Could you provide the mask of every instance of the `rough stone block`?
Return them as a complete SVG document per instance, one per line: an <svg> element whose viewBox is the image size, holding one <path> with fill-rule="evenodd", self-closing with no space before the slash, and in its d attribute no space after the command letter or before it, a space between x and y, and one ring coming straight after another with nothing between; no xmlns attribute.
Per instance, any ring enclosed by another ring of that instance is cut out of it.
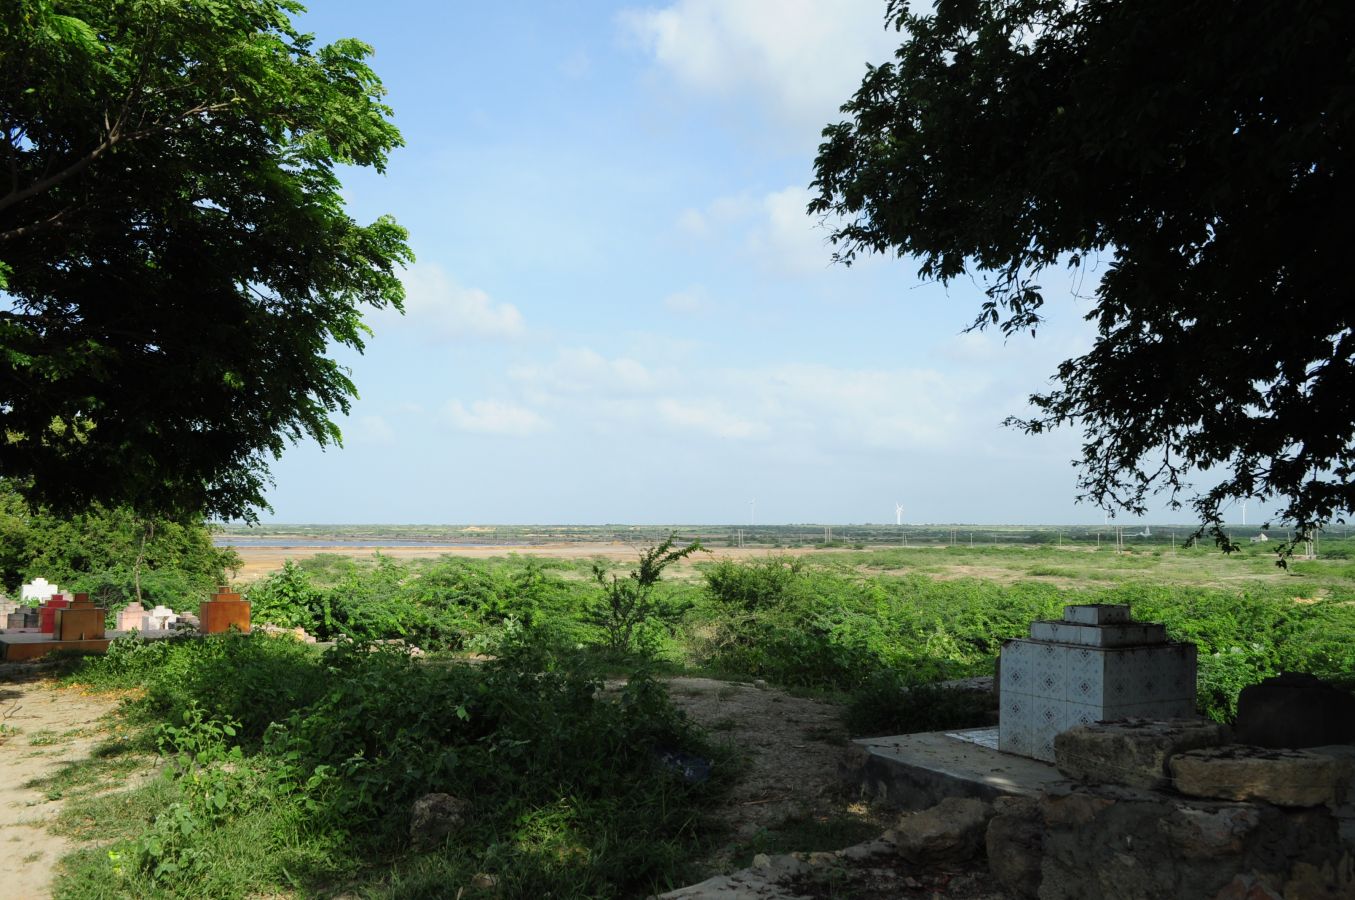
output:
<svg viewBox="0 0 1355 900"><path fill-rule="evenodd" d="M1177 754L1195 749L1220 746L1228 739L1227 727L1204 720L1177 719L1169 721L1135 720L1075 727L1058 735L1055 741L1055 764L1064 775L1082 782L1116 784L1145 789L1166 788L1170 783L1168 761Z"/></svg>
<svg viewBox="0 0 1355 900"><path fill-rule="evenodd" d="M1104 786L1078 789L1072 797L1050 793L1041 799L1039 816L1044 830L1038 896L1043 900L1086 900L1090 898L1134 898L1138 900L1176 900L1181 897L1214 900L1239 873L1252 873L1264 884L1284 887L1305 864L1326 872L1329 865L1340 865L1343 851L1332 814L1326 808L1286 809L1266 804L1247 805L1176 798L1162 793ZM1342 893L1294 894L1284 891L1289 900L1349 897Z"/></svg>
<svg viewBox="0 0 1355 900"><path fill-rule="evenodd" d="M411 809L409 830L412 844L419 849L429 849L438 845L448 836L462 827L467 806L466 802L453 795L445 793L430 793L422 796L414 803Z"/></svg>
<svg viewBox="0 0 1355 900"><path fill-rule="evenodd" d="M1026 900L1033 900L1038 896L1044 831L1038 812L1038 802L1032 798L1003 797L994 802L994 816L989 822L985 835L985 847L989 867L994 877L1008 892Z"/></svg>
<svg viewBox="0 0 1355 900"><path fill-rule="evenodd" d="M1238 801L1260 801L1284 807L1339 806L1348 797L1355 772L1355 754L1267 748L1233 744L1181 753L1170 760L1169 767L1177 790L1189 796Z"/></svg>
<svg viewBox="0 0 1355 900"><path fill-rule="evenodd" d="M896 845L899 855L913 863L960 862L968 860L977 855L983 846L988 823L993 814L993 807L977 799L948 797L932 808L906 814L900 818L895 828L885 834L885 838Z"/></svg>

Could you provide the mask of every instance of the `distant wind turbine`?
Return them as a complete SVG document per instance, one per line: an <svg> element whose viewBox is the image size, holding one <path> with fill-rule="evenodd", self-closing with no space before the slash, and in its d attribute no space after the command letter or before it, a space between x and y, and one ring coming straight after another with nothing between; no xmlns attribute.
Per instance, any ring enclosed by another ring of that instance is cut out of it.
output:
<svg viewBox="0 0 1355 900"><path fill-rule="evenodd" d="M903 506L896 501L895 508L896 506L896 525L901 525L902 521L901 517L902 517Z"/></svg>

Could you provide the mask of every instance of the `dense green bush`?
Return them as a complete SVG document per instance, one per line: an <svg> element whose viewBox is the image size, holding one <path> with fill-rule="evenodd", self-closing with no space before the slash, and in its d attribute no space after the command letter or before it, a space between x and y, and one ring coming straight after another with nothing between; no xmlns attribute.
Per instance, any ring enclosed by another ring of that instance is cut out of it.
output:
<svg viewBox="0 0 1355 900"><path fill-rule="evenodd" d="M997 699L990 693L933 684L911 684L897 672L881 672L851 694L847 702L844 719L850 733L860 735L901 734L981 727L997 723Z"/></svg>
<svg viewBox="0 0 1355 900"><path fill-rule="evenodd" d="M974 579L941 581L919 576L864 575L856 569L774 559L745 564L723 562L707 569L701 625L692 632L696 659L718 670L765 678L781 683L849 692L854 710L878 708L894 682L910 685L991 672L1003 640L1024 636L1031 620L1059 617L1065 603L1128 603L1137 618L1166 623L1170 638L1194 642L1200 651L1198 709L1221 722L1232 718L1240 688L1283 670L1310 672L1337 682L1355 680L1355 586L1329 588L1327 597L1296 603L1293 588L1285 584L1227 589L1130 582L1100 589L1068 591L1039 581L1004 584Z"/></svg>
<svg viewBox="0 0 1355 900"><path fill-rule="evenodd" d="M688 784L661 763L666 751L713 754L655 681L640 671L615 693L605 693L583 658L540 645L529 634L492 663L480 665L415 661L398 648L344 641L324 653L287 639L252 635L141 644L120 641L109 657L82 662L72 678L104 685L142 683L148 687L136 710L158 722L161 748L172 762L147 820L114 843L104 858L89 856L60 889L66 896L98 896L112 884L123 895L228 896L281 890L332 895L341 884L393 877L411 884L435 870L444 891L469 884L477 873L492 873L505 896L612 897L650 893L683 880L683 866L700 847L700 807L713 786ZM411 847L409 826L412 801L430 792L449 793L466 801L463 827L433 849ZM258 864L245 875L235 858L241 853ZM287 867L299 857L310 860L311 871ZM245 831L253 835L247 847L237 841Z"/></svg>

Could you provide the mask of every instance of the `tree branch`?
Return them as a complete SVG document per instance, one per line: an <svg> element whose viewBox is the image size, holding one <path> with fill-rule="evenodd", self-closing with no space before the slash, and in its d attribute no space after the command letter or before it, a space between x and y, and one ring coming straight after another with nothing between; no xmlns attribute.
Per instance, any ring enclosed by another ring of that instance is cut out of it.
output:
<svg viewBox="0 0 1355 900"><path fill-rule="evenodd" d="M82 172L116 145L124 141L133 141L172 127L176 123L192 116L227 108L232 101L210 104L202 104L183 111L167 121L137 131L121 133L122 113L112 125L106 138L84 155L65 168L18 190L14 190L0 198L0 212L51 188Z"/></svg>
<svg viewBox="0 0 1355 900"><path fill-rule="evenodd" d="M0 243L25 237L61 226L66 216L79 208L75 206L68 206L43 221L38 222L0 232Z"/></svg>

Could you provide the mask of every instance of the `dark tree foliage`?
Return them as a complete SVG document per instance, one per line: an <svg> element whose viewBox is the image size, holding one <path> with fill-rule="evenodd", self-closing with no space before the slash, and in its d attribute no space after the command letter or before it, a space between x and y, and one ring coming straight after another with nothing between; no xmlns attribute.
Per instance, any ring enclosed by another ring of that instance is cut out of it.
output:
<svg viewBox="0 0 1355 900"><path fill-rule="evenodd" d="M1061 364L1053 390L1033 396L1034 418L1008 421L1034 434L1069 423L1085 430L1079 499L1142 514L1149 494L1165 491L1174 506L1187 499L1227 549L1220 511L1235 499L1266 498L1303 532L1355 509L1355 314L1348 273L1355 121L1355 4L1338 0L1245 3L1191 0L939 0L933 13L915 16L901 0L890 0L887 21L907 36L892 62L869 68L857 94L841 109L849 118L824 130L810 211L840 218L832 236L838 260L849 263L863 251L916 257L923 277L945 282L974 271L986 280L988 297L972 327L1034 332L1041 319L1041 272L1108 261L1094 295L1095 346L1085 355ZM1216 487L1195 490L1188 480L1203 469L1223 478Z"/></svg>
<svg viewBox="0 0 1355 900"><path fill-rule="evenodd" d="M0 6L0 471L36 502L61 512L94 501L144 512L249 517L264 504L269 462L290 442L309 436L324 445L341 440L330 414L347 411L355 391L345 369L327 355L332 344L363 348L363 307L400 306L403 294L395 269L411 258L404 230L386 216L364 227L346 215L335 170L339 164L383 168L389 151L401 143L378 79L365 62L372 49L353 39L319 47L289 24L301 7L290 0L8 0Z"/></svg>

